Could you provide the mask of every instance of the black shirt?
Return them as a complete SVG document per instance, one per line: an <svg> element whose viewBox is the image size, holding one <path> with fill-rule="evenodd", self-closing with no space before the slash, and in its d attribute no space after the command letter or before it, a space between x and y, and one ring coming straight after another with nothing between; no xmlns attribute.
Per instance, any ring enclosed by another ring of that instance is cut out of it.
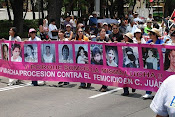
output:
<svg viewBox="0 0 175 117"><path fill-rule="evenodd" d="M121 42L122 39L123 41L123 35L120 33L118 33L116 34L113 33L109 35L109 37L113 43L115 41Z"/></svg>

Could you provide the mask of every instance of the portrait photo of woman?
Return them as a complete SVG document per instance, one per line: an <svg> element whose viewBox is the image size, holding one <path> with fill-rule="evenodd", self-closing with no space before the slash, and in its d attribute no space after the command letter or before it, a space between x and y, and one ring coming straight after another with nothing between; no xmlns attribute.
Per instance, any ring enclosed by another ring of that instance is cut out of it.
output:
<svg viewBox="0 0 175 117"><path fill-rule="evenodd" d="M2 47L3 59L4 60L8 61L9 59L9 50L8 46L10 46L6 43L4 43L3 45L2 43Z"/></svg>
<svg viewBox="0 0 175 117"><path fill-rule="evenodd" d="M11 51L12 51L11 56L12 54L11 59L11 61L14 62L22 62L21 52L21 48L20 44L12 44Z"/></svg>
<svg viewBox="0 0 175 117"><path fill-rule="evenodd" d="M160 69L159 66L159 55L157 54L158 52L156 48L142 48L143 55L142 53L143 57L144 67L146 69L150 69L159 70Z"/></svg>
<svg viewBox="0 0 175 117"><path fill-rule="evenodd" d="M98 65L103 65L103 54L102 56L103 50L102 45L93 45L92 43L91 48L91 64Z"/></svg>
<svg viewBox="0 0 175 117"><path fill-rule="evenodd" d="M84 44L79 45L81 44L76 44L75 46L76 59L76 63L81 64L88 64L88 46ZM76 49L77 47L78 49L77 51Z"/></svg>
<svg viewBox="0 0 175 117"><path fill-rule="evenodd" d="M67 45L61 44L59 44L59 63L73 63L73 56L72 45L70 44L65 44Z"/></svg>
<svg viewBox="0 0 175 117"><path fill-rule="evenodd" d="M1 52L2 49L0 44L0 59L2 59L2 50Z"/></svg>
<svg viewBox="0 0 175 117"><path fill-rule="evenodd" d="M139 60L138 57L139 59L138 54L138 47L130 47L124 46L122 47L123 51L123 67L132 68L139 68Z"/></svg>
<svg viewBox="0 0 175 117"><path fill-rule="evenodd" d="M38 60L37 53L38 55L37 50L37 45L36 44L32 44L26 45L25 43L24 47L24 51L25 55L24 53L25 58L25 62L34 62L34 63L38 62Z"/></svg>
<svg viewBox="0 0 175 117"><path fill-rule="evenodd" d="M106 60L107 66L118 67L118 56L117 47L113 46L105 46L106 54Z"/></svg>
<svg viewBox="0 0 175 117"><path fill-rule="evenodd" d="M165 56L165 57L164 61L165 59L164 64L164 70L168 72L175 72L175 50L170 49L166 49Z"/></svg>

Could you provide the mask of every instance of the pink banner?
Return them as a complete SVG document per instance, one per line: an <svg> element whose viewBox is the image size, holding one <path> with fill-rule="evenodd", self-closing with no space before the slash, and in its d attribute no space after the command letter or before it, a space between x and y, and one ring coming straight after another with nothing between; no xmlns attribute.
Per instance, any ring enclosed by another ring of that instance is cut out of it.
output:
<svg viewBox="0 0 175 117"><path fill-rule="evenodd" d="M140 89L144 90L157 91L157 90L163 81L165 79L170 75L174 74L175 70L173 67L175 67L174 58L175 55L174 46L153 45L145 44L136 44L114 43L108 43L86 42L71 41L69 42L65 41L37 42L24 42L4 41L0 41L0 75L5 77L23 80L33 80L56 81L81 82L93 83L96 84L101 84L109 86L126 87L126 86L131 87L135 89Z"/></svg>

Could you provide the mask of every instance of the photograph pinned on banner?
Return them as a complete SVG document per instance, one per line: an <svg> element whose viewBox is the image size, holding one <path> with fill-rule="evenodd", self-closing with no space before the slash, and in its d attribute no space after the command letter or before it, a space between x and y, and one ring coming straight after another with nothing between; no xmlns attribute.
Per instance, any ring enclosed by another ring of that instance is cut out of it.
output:
<svg viewBox="0 0 175 117"><path fill-rule="evenodd" d="M24 44L24 52L25 62L37 63L38 61L38 49L36 48L38 48L37 45L38 44Z"/></svg>
<svg viewBox="0 0 175 117"><path fill-rule="evenodd" d="M11 45L11 61L14 62L22 62L22 57L21 46L22 45L18 44L15 43Z"/></svg>
<svg viewBox="0 0 175 117"><path fill-rule="evenodd" d="M58 45L59 59L59 63L73 63L73 51L72 44L60 44Z"/></svg>
<svg viewBox="0 0 175 117"><path fill-rule="evenodd" d="M144 48L143 46L142 51L142 59L144 64L144 68L147 69L161 70L160 69L160 59L159 54L157 48Z"/></svg>
<svg viewBox="0 0 175 117"><path fill-rule="evenodd" d="M139 68L140 67L139 62L139 60L138 47L123 46L122 48L123 52L123 67L132 68Z"/></svg>
<svg viewBox="0 0 175 117"><path fill-rule="evenodd" d="M107 66L118 67L118 55L117 46L107 46L106 44L105 48L106 54L106 62Z"/></svg>
<svg viewBox="0 0 175 117"><path fill-rule="evenodd" d="M76 59L76 63L81 64L88 64L88 45L86 44L75 44L75 51Z"/></svg>
<svg viewBox="0 0 175 117"><path fill-rule="evenodd" d="M3 60L4 60L8 61L9 59L9 43L2 43L1 47L2 45L2 50Z"/></svg>
<svg viewBox="0 0 175 117"><path fill-rule="evenodd" d="M91 64L96 65L103 65L103 46L101 45L95 44L91 44L90 48L91 52Z"/></svg>
<svg viewBox="0 0 175 117"><path fill-rule="evenodd" d="M41 59L42 63L55 63L55 44L41 44L41 53L42 61Z"/></svg>
<svg viewBox="0 0 175 117"><path fill-rule="evenodd" d="M175 72L175 49L166 49L164 59L164 70L168 72Z"/></svg>

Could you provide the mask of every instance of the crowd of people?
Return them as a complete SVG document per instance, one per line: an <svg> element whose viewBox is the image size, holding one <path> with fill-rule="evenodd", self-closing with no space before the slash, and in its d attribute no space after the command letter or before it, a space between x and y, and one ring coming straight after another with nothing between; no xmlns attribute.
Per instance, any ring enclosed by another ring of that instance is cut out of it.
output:
<svg viewBox="0 0 175 117"><path fill-rule="evenodd" d="M166 19L172 23L172 26L167 26L162 20L162 24L158 24L158 22L153 19L151 13L145 21L141 22L135 20L139 17L139 13L134 13L131 15L127 15L123 18L119 19L117 24L109 24L106 22L98 23L97 13L94 11L87 21L80 21L73 16L66 16L61 24L60 29L57 28L56 24L55 19L51 19L49 25L47 19L40 19L38 28L40 33L37 33L36 29L32 28L29 31L29 37L28 41L40 41L44 40L55 41L73 41L71 40L80 41L90 41L105 42L118 43L116 42L125 43L160 44L175 45L175 24L174 20ZM149 52L145 60L146 64L144 66L148 69L155 69L155 70L159 69L157 58L153 56L153 50L152 49L148 50L143 50ZM123 65L125 67L131 67L136 68L138 67L138 63L136 59L133 55L133 51L130 47L125 49L127 56L127 58L129 62ZM88 61L86 52L83 47L80 46L77 53L76 58L76 63L87 64ZM108 58L112 58L107 61L108 66L118 66L115 61L115 49L111 47L107 53ZM103 64L100 58L101 54L99 48L94 48L92 54L93 60L91 60L91 63L98 64ZM62 47L62 48L62 54L63 58L59 60L63 63L70 63L73 61L66 55L70 54L67 46ZM25 61L36 61L35 57L32 52L33 48L29 45L27 45L26 49ZM21 41L21 38L17 34L17 29L13 26L9 31L9 40ZM20 62L21 58L15 58L15 54L19 54L20 48L18 45L14 45L13 52L12 60ZM46 46L47 53L43 55L45 59L46 58L52 58L52 61L54 61L54 55L50 53L50 46ZM90 88L92 84L86 83L81 82L79 88ZM9 78L9 86L20 83L20 80L17 81ZM145 99L152 98L151 91L146 91L146 94L142 97ZM124 86L124 93L121 95L125 96L129 95L129 88ZM107 91L108 86L103 85L100 89L101 93ZM37 81L32 81L33 87L38 85ZM8 49L5 44L3 46L4 52ZM64 82L64 85L69 85L69 82ZM41 60L44 62L49 61L46 59ZM136 91L135 89L132 89L132 93ZM63 82L59 82L58 84L63 84ZM8 58L7 54L5 59L9 59ZM167 68L168 71L173 69ZM175 51L169 52L171 53Z"/></svg>

